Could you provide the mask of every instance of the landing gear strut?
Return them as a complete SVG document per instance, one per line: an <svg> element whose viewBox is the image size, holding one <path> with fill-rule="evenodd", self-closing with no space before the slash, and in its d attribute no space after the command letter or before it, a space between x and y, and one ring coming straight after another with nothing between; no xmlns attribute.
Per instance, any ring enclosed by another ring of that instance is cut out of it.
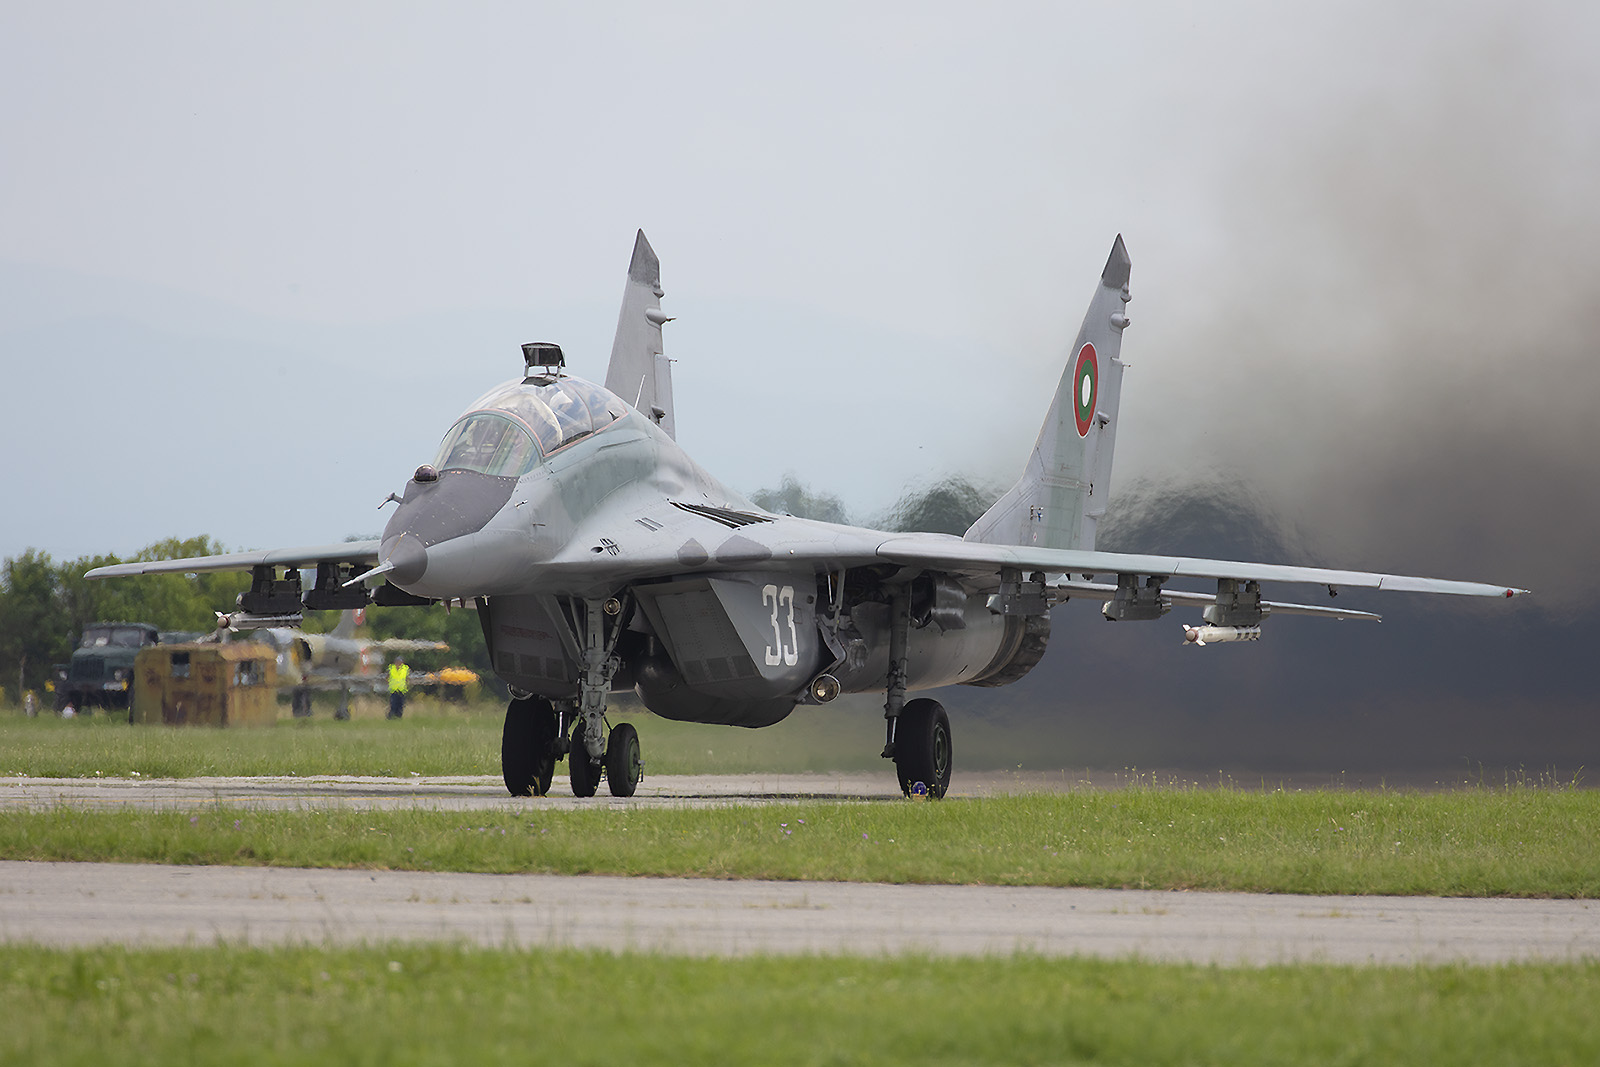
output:
<svg viewBox="0 0 1600 1067"><path fill-rule="evenodd" d="M890 650L885 711L886 743L882 756L894 760L900 786L904 795L911 796L920 784L930 799L945 797L951 778L953 749L948 714L938 701L922 698L906 702L909 617L909 598L905 587L901 586L892 592L890 604Z"/></svg>
<svg viewBox="0 0 1600 1067"><path fill-rule="evenodd" d="M570 783L575 797L594 797L603 776L613 796L631 797L643 775L638 735L632 724L622 723L606 732L605 711L612 680L620 666L616 646L629 618L622 598L576 598L562 602L562 614L579 658L578 700L563 702L560 716L550 702L541 698L514 699L508 709L502 752L502 764L507 787L513 795L544 795L549 789L555 761L564 749L568 757ZM561 736L569 723L568 737Z"/></svg>

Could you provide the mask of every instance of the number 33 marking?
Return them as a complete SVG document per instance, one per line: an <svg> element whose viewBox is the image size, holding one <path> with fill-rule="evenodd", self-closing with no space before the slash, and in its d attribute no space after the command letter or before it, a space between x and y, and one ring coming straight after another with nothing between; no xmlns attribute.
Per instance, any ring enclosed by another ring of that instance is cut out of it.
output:
<svg viewBox="0 0 1600 1067"><path fill-rule="evenodd" d="M766 585L762 591L762 606L770 605L774 644L765 648L765 661L768 666L795 666L798 661L798 640L795 623L794 590L792 586ZM782 629L786 623L788 634L786 640ZM786 608L786 617L780 620L780 616Z"/></svg>

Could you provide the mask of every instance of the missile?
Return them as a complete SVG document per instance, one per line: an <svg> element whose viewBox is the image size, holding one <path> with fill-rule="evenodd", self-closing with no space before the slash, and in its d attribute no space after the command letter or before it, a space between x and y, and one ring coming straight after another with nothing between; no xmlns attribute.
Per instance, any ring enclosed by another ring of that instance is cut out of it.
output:
<svg viewBox="0 0 1600 1067"><path fill-rule="evenodd" d="M1184 643L1202 647L1208 644L1259 640L1261 633L1260 626L1222 626L1209 624L1198 626L1183 625Z"/></svg>
<svg viewBox="0 0 1600 1067"><path fill-rule="evenodd" d="M303 615L299 613L273 614L263 615L241 611L232 613L214 612L218 632L279 627L297 627L303 622Z"/></svg>

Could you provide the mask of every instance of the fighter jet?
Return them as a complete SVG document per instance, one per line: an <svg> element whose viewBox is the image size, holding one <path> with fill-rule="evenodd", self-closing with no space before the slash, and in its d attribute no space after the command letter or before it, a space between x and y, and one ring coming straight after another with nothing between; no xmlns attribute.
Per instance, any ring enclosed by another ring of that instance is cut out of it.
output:
<svg viewBox="0 0 1600 1067"><path fill-rule="evenodd" d="M356 631L363 621L360 609L346 609L333 631L325 634L310 633L294 627L254 627L253 639L272 647L276 653L278 685L291 689L291 706L294 717L310 717L312 690L338 691L342 696L334 717L348 719L350 692L379 692L387 688L387 675L383 670L385 654L449 650L445 642L400 638L375 639L356 636ZM218 613L219 633L232 629L232 615Z"/></svg>
<svg viewBox="0 0 1600 1067"><path fill-rule="evenodd" d="M1074 597L1098 602L1109 621L1156 620L1177 603L1202 607L1202 626L1185 628L1185 643L1197 646L1255 639L1264 618L1278 613L1375 620L1368 612L1263 599L1263 585L1354 587L1507 598L1526 591L1498 585L1331 569L1096 551L1096 528L1108 505L1124 367L1121 356L1131 264L1120 234L1114 241L1028 462L1016 483L962 536L878 531L762 510L697 464L676 441L670 362L663 355L660 262L641 230L636 239L604 387L570 375L558 344L523 344L523 373L485 392L449 427L432 460L415 468L379 540L104 567L89 578L168 571L249 570L253 579L234 619L283 620L311 609L445 602L476 605L493 668L510 689L501 753L504 782L512 795L545 794L563 757L575 795L593 796L603 776L613 796L633 795L642 769L637 730L625 721L607 729L608 696L631 688L650 712L676 720L755 727L777 724L799 704L824 704L843 693L884 692L885 746L905 794L941 797L950 785L954 754L949 716L938 700L908 694L956 685L1001 686L1022 678L1040 661L1051 635L1051 608ZM1184 578L1214 584L1214 589L1168 588ZM300 569L316 570L313 588L303 590Z"/></svg>

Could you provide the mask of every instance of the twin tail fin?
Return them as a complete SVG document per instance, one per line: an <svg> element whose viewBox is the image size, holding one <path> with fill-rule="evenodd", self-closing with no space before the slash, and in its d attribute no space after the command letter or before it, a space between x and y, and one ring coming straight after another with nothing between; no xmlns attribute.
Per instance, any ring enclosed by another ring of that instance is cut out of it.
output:
<svg viewBox="0 0 1600 1067"><path fill-rule="evenodd" d="M1068 359L1050 408L1021 478L965 533L965 541L1059 549L1093 550L1097 524L1109 501L1112 462L1124 365L1119 359L1122 334L1130 323L1125 312L1131 264L1121 236L1117 236Z"/></svg>

